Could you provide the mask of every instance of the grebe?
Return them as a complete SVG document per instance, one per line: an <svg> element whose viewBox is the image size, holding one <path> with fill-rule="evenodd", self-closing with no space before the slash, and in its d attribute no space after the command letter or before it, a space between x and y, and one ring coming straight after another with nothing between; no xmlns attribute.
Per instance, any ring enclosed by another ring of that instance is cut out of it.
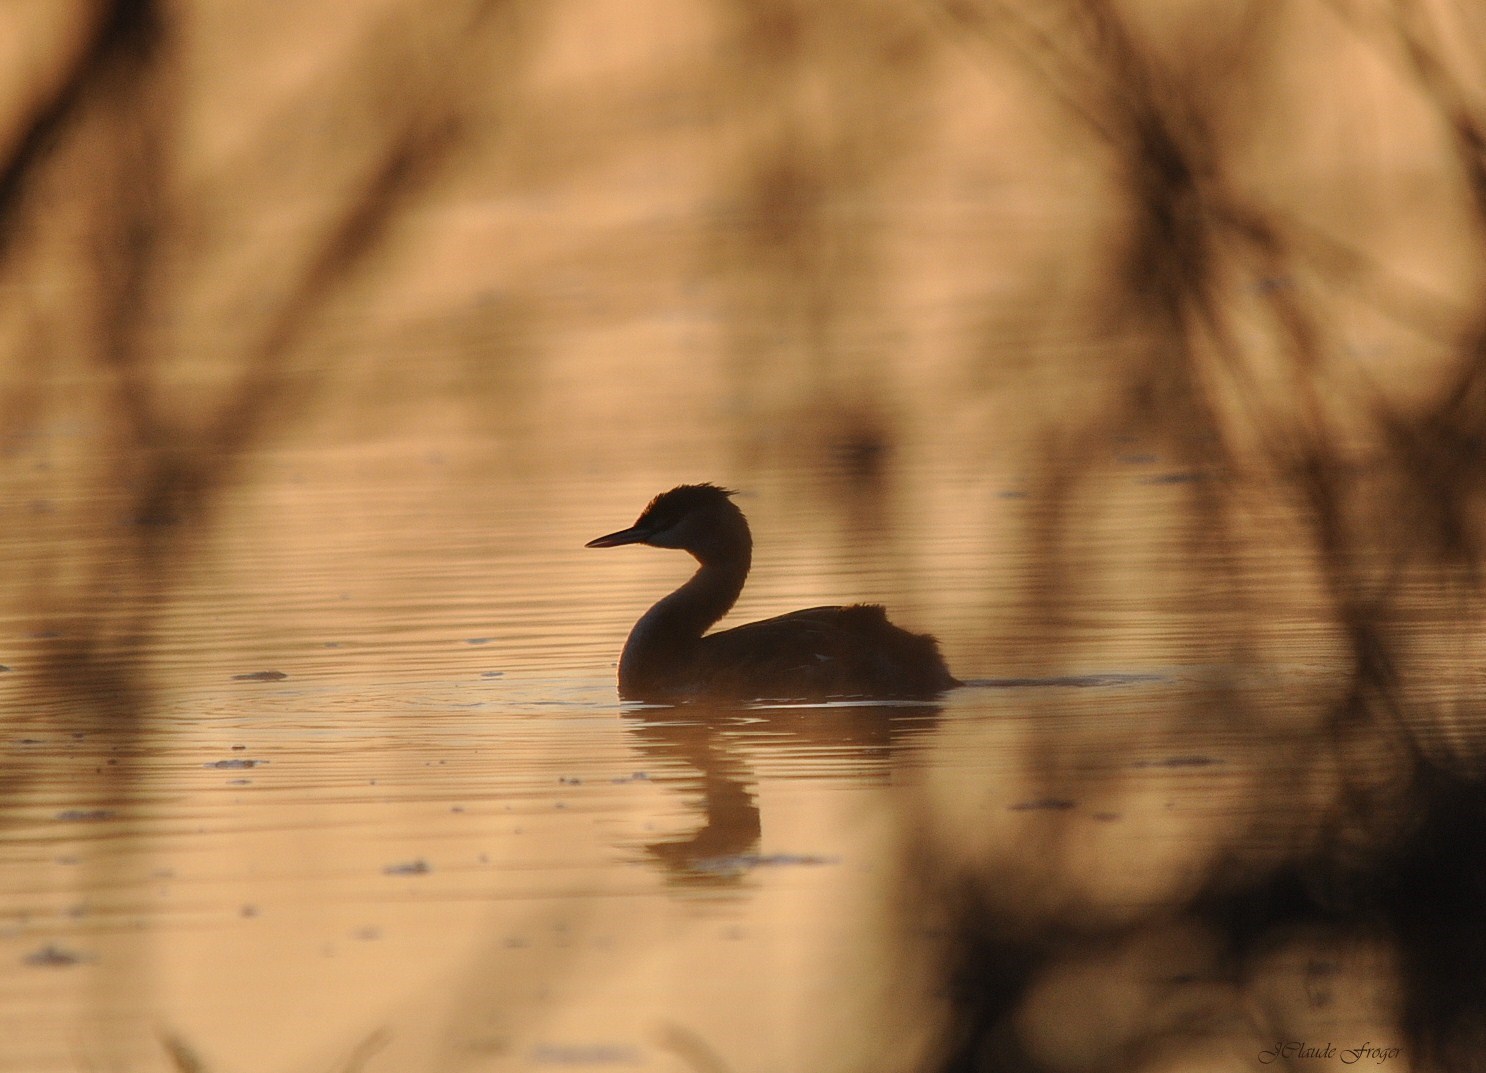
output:
<svg viewBox="0 0 1486 1073"><path fill-rule="evenodd" d="M710 484L678 486L655 497L631 527L591 540L585 547L604 548L633 544L685 550L700 562L698 570L686 583L651 607L632 628L618 664L618 689L624 699L647 701L672 701L696 698L820 700L830 698L928 699L961 684L949 672L933 636L912 634L889 623L881 605L815 607L709 634L703 633L733 606L745 583L751 563L752 539L745 517L730 498L735 492Z"/></svg>

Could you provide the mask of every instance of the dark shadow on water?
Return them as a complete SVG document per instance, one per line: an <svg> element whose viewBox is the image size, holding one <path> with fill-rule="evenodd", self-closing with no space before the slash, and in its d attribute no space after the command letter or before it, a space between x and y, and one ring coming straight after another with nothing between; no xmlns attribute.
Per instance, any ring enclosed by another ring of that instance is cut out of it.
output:
<svg viewBox="0 0 1486 1073"><path fill-rule="evenodd" d="M1043 1069L1038 1022L1051 1017L1083 1034L1098 1068L1120 1068L1134 1055L1201 1053L1201 1040L1211 1033L1250 1060L1274 1062L1276 1042L1317 1040L1326 1032L1338 1050L1377 1047L1368 1065L1391 1058L1406 1068L1477 1069L1486 1047L1480 967L1486 948L1482 854L1486 849L1486 785L1421 768L1399 838L1357 862L1351 848L1332 843L1275 870L1217 865L1193 895L1105 923L1099 907L1042 914L1008 913L1005 896L971 875L944 887L944 863L923 858L915 887L943 912L944 957L935 973L949 1012L930 1069L958 1072ZM1061 995L1060 985L1089 1004L1114 1000L1127 1020L1114 1032L1074 1004L1047 1008L1047 994ZM1327 1017L1356 1008L1358 988L1377 992L1383 1014L1327 1028Z"/></svg>
<svg viewBox="0 0 1486 1073"><path fill-rule="evenodd" d="M1231 670L1137 714L1155 732L1204 758L1228 751L1243 759L1206 783L1222 808L1180 810L1175 783L1128 763L1100 776L1110 798L1154 803L1163 822L1143 845L1123 812L1092 823L1076 808L1031 810L987 837L956 827L953 801L930 780L908 828L932 833L907 849L904 947L926 932L942 940L923 1014L943 1025L924 1068L949 1073L1043 1069L1120 1070L1208 1062L1221 1052L1249 1063L1299 1059L1270 1049L1329 1029L1317 1010L1373 1042L1401 1067L1470 1071L1486 1063L1486 978L1478 970L1486 937L1486 756L1480 688L1486 421L1486 301L1477 282L1454 292L1455 314L1426 328L1417 295L1369 258L1365 209L1329 217L1332 231L1302 221L1328 217L1304 182L1287 188L1275 131L1295 50L1338 28L1313 26L1298 38L1272 5L1197 6L1213 24L1110 3L1004 4L987 1L943 5L956 30L1028 80L1062 143L1110 163L1099 179L1109 217L1098 281L1071 314L1052 292L1025 310L1031 335L1072 314L1102 346L1101 366L1058 414L1039 410L1030 424L1043 439L1018 532L1025 541L1022 614L1004 650L1072 666L1088 622L1115 622L1092 593L1124 569L1123 605L1173 624L1185 659ZM1486 133L1476 68L1457 64L1443 43L1462 28L1454 16L1401 4L1321 6L1441 125L1433 150L1454 163L1443 189L1471 264L1486 250ZM1067 728L1077 703L1044 688L1021 700L1032 717L1017 774L1030 801L1075 801L1087 766L1128 748L1116 725L1079 738ZM1150 516L1170 521L1160 555L1118 546L1099 522L1132 484L1118 458L1162 458L1173 476L1138 480ZM1261 683L1307 649L1286 639L1284 603L1305 589L1326 686L1291 672L1290 689ZM1383 307L1390 369L1360 373L1346 332L1367 287ZM977 683L998 688L1092 684L1054 672ZM1148 876L1137 902L1119 900L1125 876ZM963 794L995 787L991 772L961 781ZM1175 845L1184 865L1163 873ZM1180 596L1157 595L1178 575Z"/></svg>

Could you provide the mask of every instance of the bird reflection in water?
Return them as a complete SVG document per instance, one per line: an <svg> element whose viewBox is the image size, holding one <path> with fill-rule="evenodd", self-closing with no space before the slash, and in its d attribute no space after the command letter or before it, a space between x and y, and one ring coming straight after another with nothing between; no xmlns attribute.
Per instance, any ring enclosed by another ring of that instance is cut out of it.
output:
<svg viewBox="0 0 1486 1073"><path fill-rule="evenodd" d="M687 795L700 793L694 805L702 821L694 829L644 845L645 859L659 865L669 881L681 887L721 889L736 886L761 863L821 863L824 858L806 854L759 854L763 823L757 793L755 761L777 751L798 759L821 755L820 775L872 780L887 776L895 756L935 725L940 709L934 705L840 705L745 707L702 703L683 706L629 709L629 727L655 781ZM685 772L667 777L658 772L678 770Z"/></svg>

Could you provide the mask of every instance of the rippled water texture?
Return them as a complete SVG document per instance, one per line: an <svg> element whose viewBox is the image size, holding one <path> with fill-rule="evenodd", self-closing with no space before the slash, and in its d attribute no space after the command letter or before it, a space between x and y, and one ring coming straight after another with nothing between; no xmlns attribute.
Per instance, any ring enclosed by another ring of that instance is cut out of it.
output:
<svg viewBox="0 0 1486 1073"><path fill-rule="evenodd" d="M1172 715L1212 691L1221 667L1110 662L1059 675L978 674L971 621L948 615L933 622L966 686L938 705L726 709L621 707L612 668L630 618L687 571L674 552L583 550L584 538L632 515L643 501L623 482L538 490L486 481L481 449L449 443L272 458L250 516L268 521L224 528L194 573L147 656L158 693L146 731L135 741L26 692L41 651L59 637L7 637L5 769L14 775L0 848L0 978L6 1022L5 1069L161 1068L170 1046L208 1069L633 1068L830 1068L898 1044L910 1055L933 1021L874 1028L915 1002L916 978L942 924L910 911L907 943L898 940L903 855L936 840L1017 888L1057 893L1097 919L1133 917L1180 894L1215 852L1265 853L1250 843L1253 809L1265 810L1265 736L1241 731L1182 733ZM871 583L871 549L814 546L784 530L783 511L763 495L743 496L761 543L757 582L737 615L753 617ZM1203 958L1180 933L1137 955L1178 976ZM1318 954L1288 971L1329 989L1356 968ZM1300 662L1273 670L1277 695L1313 686L1321 671ZM923 544L926 562L954 562L952 536ZM126 782L99 777L123 765Z"/></svg>
<svg viewBox="0 0 1486 1073"><path fill-rule="evenodd" d="M665 1066L690 1047L729 1050L788 1065L819 1026L814 1007L853 975L864 921L891 868L889 792L898 766L935 723L932 708L832 707L722 711L621 708L612 670L629 619L682 568L661 552L623 562L581 548L588 531L639 509L635 500L596 483L559 510L554 493L507 514L473 454L448 446L274 460L268 524L226 529L165 626L147 661L160 690L146 733L134 741L27 693L49 636L7 636L5 770L23 775L8 797L3 843L0 948L6 1068L39 1070L116 1062L147 1069L164 1062L160 1037L190 1048L211 1068L337 1068L361 1047L380 1051L373 1068L443 1068L489 1058L499 1066ZM765 558L777 591L804 567L777 552ZM130 775L122 787L98 776L122 764Z"/></svg>

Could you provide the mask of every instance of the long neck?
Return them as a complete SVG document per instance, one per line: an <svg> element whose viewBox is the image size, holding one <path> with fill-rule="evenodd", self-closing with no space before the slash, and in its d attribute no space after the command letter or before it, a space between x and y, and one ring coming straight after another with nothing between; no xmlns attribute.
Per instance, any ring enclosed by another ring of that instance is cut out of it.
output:
<svg viewBox="0 0 1486 1073"><path fill-rule="evenodd" d="M750 557L745 553L743 558L720 562L703 562L687 582L654 605L639 621L662 626L676 636L690 636L693 640L699 639L705 630L724 616L737 600L744 586L750 566Z"/></svg>
<svg viewBox="0 0 1486 1073"><path fill-rule="evenodd" d="M634 626L623 650L619 666L619 688L623 695L637 697L665 692L667 688L685 684L677 680L685 675L702 634L732 607L744 586L751 560L748 548L723 558L705 560L687 582L651 607Z"/></svg>

